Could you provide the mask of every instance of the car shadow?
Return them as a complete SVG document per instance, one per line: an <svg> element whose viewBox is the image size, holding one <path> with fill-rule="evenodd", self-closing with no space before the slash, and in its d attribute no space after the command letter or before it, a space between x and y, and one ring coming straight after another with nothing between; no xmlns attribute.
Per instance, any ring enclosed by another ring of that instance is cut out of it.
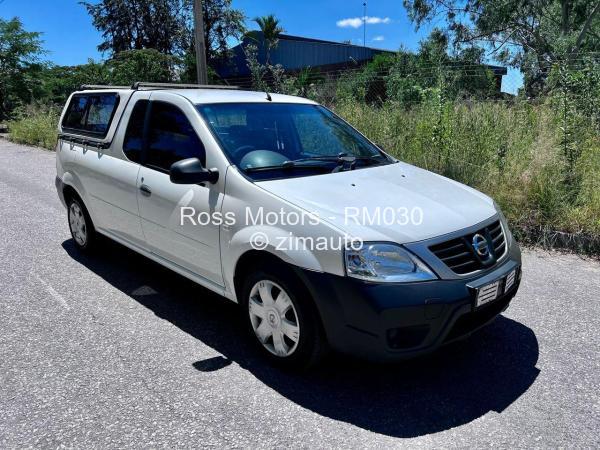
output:
<svg viewBox="0 0 600 450"><path fill-rule="evenodd" d="M536 367L539 351L536 336L531 329L520 323L502 316L491 324L467 339L447 346L428 356L391 365L379 365L335 355L312 371L300 374L284 371L268 365L247 337L243 324L237 313L237 305L112 241L103 240L101 249L91 256L79 253L71 239L61 244L72 258L142 305L223 355L205 360L189 362L198 370L204 372L219 371L234 362L249 371L262 382L293 402L318 414L381 434L398 437L413 437L437 432L468 423L491 411L501 412L522 395L534 382L540 372Z"/></svg>

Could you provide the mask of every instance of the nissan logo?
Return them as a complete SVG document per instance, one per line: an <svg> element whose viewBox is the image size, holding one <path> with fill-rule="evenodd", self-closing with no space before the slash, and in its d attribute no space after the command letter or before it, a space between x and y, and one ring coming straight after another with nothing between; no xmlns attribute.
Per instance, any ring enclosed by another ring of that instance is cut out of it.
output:
<svg viewBox="0 0 600 450"><path fill-rule="evenodd" d="M474 250L479 256L484 258L490 255L490 251L487 239L483 235L479 234L475 234L472 239L472 245Z"/></svg>

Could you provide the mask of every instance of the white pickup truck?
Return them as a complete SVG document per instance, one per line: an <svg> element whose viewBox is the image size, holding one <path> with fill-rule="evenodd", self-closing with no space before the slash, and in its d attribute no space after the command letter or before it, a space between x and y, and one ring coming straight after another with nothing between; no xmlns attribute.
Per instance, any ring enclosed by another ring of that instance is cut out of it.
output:
<svg viewBox="0 0 600 450"><path fill-rule="evenodd" d="M92 250L101 234L240 304L252 339L266 356L286 366L306 366L319 360L328 348L373 359L393 360L427 352L470 334L502 313L516 293L521 277L520 251L498 206L487 196L461 184L393 158L328 109L304 98L215 87L138 83L131 87L92 86L72 94L62 112L56 162L58 194L67 208L71 235L80 251Z"/></svg>

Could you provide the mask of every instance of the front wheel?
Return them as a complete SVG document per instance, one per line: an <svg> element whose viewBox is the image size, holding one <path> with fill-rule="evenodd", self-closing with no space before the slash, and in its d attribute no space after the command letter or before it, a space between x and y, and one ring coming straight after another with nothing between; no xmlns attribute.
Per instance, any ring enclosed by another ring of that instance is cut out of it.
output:
<svg viewBox="0 0 600 450"><path fill-rule="evenodd" d="M249 327L263 353L274 362L281 365L297 368L307 368L320 360L325 351L325 344L318 316L306 290L293 277L286 273L271 273L261 270L249 276L244 285L244 302L243 306Z"/></svg>
<svg viewBox="0 0 600 450"><path fill-rule="evenodd" d="M70 232L77 248L82 251L89 251L95 243L96 235L94 227L90 217L87 211L80 200L76 198L71 198L68 203L68 217Z"/></svg>

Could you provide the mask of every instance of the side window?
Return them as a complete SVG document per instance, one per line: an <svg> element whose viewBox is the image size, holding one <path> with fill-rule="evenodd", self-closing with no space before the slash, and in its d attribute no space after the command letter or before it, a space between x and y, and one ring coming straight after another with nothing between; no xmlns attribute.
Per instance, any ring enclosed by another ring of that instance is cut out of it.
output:
<svg viewBox="0 0 600 450"><path fill-rule="evenodd" d="M73 131L77 133L102 138L106 136L116 109L119 103L119 96L115 93L103 93L99 94L81 94L73 96L62 123L62 128L68 131Z"/></svg>
<svg viewBox="0 0 600 450"><path fill-rule="evenodd" d="M144 123L146 112L148 105L148 100L138 100L135 105L130 116L125 135L123 145L123 150L127 158L133 162L140 163L142 154L143 142L143 137Z"/></svg>
<svg viewBox="0 0 600 450"><path fill-rule="evenodd" d="M168 103L156 101L152 103L150 117L147 154L145 164L153 168L168 172L172 164L180 160L193 157L198 157L204 166L206 162L205 151L204 147L186 116L179 108Z"/></svg>
<svg viewBox="0 0 600 450"><path fill-rule="evenodd" d="M92 133L105 135L106 134L118 101L118 97L115 95L103 95L99 96L91 96L89 99L89 108L86 123L86 130Z"/></svg>
<svg viewBox="0 0 600 450"><path fill-rule="evenodd" d="M88 96L74 96L70 104L67 112L63 121L62 126L66 128L83 129L85 125L85 112L87 104Z"/></svg>

